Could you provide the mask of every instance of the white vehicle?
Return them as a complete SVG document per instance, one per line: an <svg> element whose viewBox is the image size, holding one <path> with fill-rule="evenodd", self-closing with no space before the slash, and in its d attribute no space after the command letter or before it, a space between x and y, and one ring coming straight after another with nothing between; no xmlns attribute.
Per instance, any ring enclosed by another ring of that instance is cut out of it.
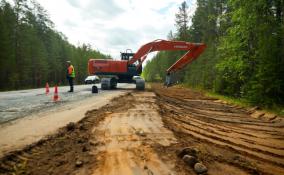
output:
<svg viewBox="0 0 284 175"><path fill-rule="evenodd" d="M98 76L94 75L90 76L88 76L85 80L85 84L91 84L100 83L100 78Z"/></svg>
<svg viewBox="0 0 284 175"><path fill-rule="evenodd" d="M138 76L133 76L132 80L133 78L133 80L142 79L142 77Z"/></svg>

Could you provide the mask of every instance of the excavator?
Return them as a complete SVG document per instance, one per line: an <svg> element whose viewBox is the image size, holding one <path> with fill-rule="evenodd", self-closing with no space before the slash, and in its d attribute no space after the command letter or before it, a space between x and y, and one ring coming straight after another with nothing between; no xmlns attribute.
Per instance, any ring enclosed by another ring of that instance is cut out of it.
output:
<svg viewBox="0 0 284 175"><path fill-rule="evenodd" d="M206 45L202 43L193 43L182 41L171 41L158 39L148 43L140 47L136 53L132 53L131 49L127 49L126 52L121 53L121 60L99 59L89 59L88 64L88 71L90 75L98 75L101 79L101 88L105 90L109 89L113 89L117 87L117 83L135 83L138 90L144 90L145 86L145 81L141 78L133 79L134 76L140 76L142 72L142 63L146 60L147 56L150 52L159 51L180 51L182 50L187 51L184 55L168 68L166 72L167 76L183 68L189 64L197 58L203 52L206 47ZM95 85L91 88L93 93L97 93L98 91Z"/></svg>

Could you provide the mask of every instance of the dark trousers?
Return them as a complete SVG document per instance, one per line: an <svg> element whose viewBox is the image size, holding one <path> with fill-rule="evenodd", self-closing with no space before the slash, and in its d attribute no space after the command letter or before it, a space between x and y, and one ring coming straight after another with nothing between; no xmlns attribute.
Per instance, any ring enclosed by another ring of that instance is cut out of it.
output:
<svg viewBox="0 0 284 175"><path fill-rule="evenodd" d="M75 78L71 77L68 77L69 87L70 85L70 91L73 92L74 90L74 86L73 79Z"/></svg>

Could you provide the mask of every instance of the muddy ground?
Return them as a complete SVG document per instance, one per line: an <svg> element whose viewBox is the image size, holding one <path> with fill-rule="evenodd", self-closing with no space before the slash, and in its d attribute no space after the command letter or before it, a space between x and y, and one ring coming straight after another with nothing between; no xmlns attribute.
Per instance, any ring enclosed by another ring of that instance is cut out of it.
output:
<svg viewBox="0 0 284 175"><path fill-rule="evenodd" d="M85 118L76 124L72 123L59 130L57 134L48 136L44 139L21 150L10 153L0 159L0 174L112 174L196 174L192 167L188 166L180 157L180 152L183 148L188 147L196 151L198 161L205 165L208 170L207 174L220 175L269 174L279 175L284 174L284 126L282 118L278 117L267 118L263 117L255 117L256 111L222 103L216 99L209 98L198 92L178 87L165 88L159 85L152 85L152 89L142 92L134 91L126 95L114 99L107 105L98 110L88 111Z"/></svg>

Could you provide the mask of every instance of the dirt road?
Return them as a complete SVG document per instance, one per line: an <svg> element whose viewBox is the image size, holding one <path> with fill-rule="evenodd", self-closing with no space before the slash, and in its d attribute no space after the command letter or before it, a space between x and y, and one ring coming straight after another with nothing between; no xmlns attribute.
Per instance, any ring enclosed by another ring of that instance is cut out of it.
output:
<svg viewBox="0 0 284 175"><path fill-rule="evenodd" d="M0 174L14 173L41 174L157 174L167 175L172 174L196 174L194 170L179 157L183 148L188 147L196 151L198 161L204 164L208 169L208 174L217 175L273 174L278 175L284 174L284 127L283 120L278 117L270 120L253 118L247 109L221 103L215 99L209 98L200 93L178 87L165 88L159 85L153 85L149 91L139 92L135 91L115 99L107 105L99 109L88 112L85 118L76 124L72 123L59 130L58 133L16 152L12 152L5 157L1 159Z"/></svg>
<svg viewBox="0 0 284 175"><path fill-rule="evenodd" d="M158 155L150 145L159 144L165 146L169 146L173 143L177 142L172 132L164 127L156 105L154 99L155 95L151 92L137 92L128 98L128 108L124 111L109 114L100 125L93 129L94 141L99 142L100 146L94 150L94 154L98 156L101 163L95 169L94 174L108 175L124 174L124 175L131 174L173 174L172 166L175 163L170 160L167 162L160 159Z"/></svg>

